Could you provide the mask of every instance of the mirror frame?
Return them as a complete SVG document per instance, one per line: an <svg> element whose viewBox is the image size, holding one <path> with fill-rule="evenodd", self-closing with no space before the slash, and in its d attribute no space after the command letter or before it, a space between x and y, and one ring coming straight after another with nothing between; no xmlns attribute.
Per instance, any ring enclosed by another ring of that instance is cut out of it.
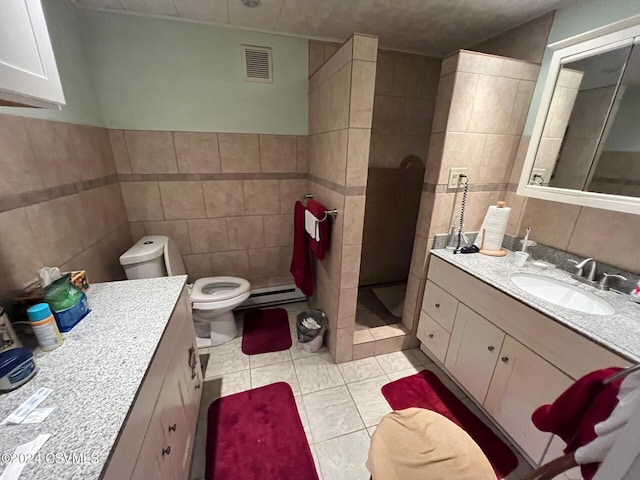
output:
<svg viewBox="0 0 640 480"><path fill-rule="evenodd" d="M632 197L529 184L530 179L542 133L555 89L557 77L563 63L576 60L634 43L640 49L640 18L640 14L615 23L548 45L553 52L543 88L538 110L535 117L535 121L517 190L517 195L570 204L640 215L640 197Z"/></svg>

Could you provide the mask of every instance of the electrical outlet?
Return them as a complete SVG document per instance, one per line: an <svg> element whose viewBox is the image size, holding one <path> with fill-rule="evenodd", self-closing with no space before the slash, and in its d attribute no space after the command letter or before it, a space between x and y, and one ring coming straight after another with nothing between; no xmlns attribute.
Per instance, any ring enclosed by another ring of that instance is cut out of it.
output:
<svg viewBox="0 0 640 480"><path fill-rule="evenodd" d="M456 189L462 187L462 183L460 177L461 173L466 175L467 171L467 168L460 167L458 168L451 168L449 173L448 188L451 189Z"/></svg>
<svg viewBox="0 0 640 480"><path fill-rule="evenodd" d="M535 185L542 185L546 183L548 184L549 180L546 176L547 169L539 168L533 168L530 180L530 184Z"/></svg>

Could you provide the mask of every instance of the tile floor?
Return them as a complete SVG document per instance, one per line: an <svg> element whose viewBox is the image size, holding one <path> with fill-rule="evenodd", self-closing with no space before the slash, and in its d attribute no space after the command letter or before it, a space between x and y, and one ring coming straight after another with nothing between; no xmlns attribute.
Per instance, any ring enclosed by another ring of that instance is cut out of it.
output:
<svg viewBox="0 0 640 480"><path fill-rule="evenodd" d="M418 349L393 353L336 365L325 347L317 354L306 353L296 345L295 320L297 314L309 306L304 302L282 306L288 311L293 342L292 348L286 351L252 356L245 356L241 350L241 339L237 338L227 344L209 349L205 372L205 381L196 437L191 475L192 480L198 480L204 477L205 460L206 416L209 405L219 397L284 380L291 385L319 476L322 480L368 480L369 474L365 467L370 437L381 417L392 410L379 389L388 382L411 375L426 368L435 372L451 390L477 414L479 410L464 394L426 355ZM530 468L518 454L520 466L508 476L508 480L519 480Z"/></svg>
<svg viewBox="0 0 640 480"><path fill-rule="evenodd" d="M363 330L388 325L397 324L401 322L401 318L393 316L385 306L376 296L373 292L373 287L359 287L356 310L356 330Z"/></svg>

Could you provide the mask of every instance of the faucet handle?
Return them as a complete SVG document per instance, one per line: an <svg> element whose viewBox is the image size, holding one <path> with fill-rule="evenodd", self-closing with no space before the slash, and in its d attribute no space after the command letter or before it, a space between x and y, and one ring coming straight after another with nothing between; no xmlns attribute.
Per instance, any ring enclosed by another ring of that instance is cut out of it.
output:
<svg viewBox="0 0 640 480"><path fill-rule="evenodd" d="M575 264L576 271L575 274L576 277L583 277L583 268L580 266L578 261L573 259L569 259L565 260L569 263L571 263Z"/></svg>
<svg viewBox="0 0 640 480"><path fill-rule="evenodd" d="M613 278L614 279L618 279L624 281L625 281L629 280L625 277L619 274L609 274L605 272L604 272L599 282L599 287L603 290L609 290L609 280Z"/></svg>

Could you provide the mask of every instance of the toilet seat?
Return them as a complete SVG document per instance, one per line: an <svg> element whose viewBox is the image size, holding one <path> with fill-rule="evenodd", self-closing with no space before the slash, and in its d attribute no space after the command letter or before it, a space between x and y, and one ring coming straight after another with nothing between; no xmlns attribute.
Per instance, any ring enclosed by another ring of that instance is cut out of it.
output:
<svg viewBox="0 0 640 480"><path fill-rule="evenodd" d="M190 297L194 309L205 310L209 310L223 308L228 304L237 303L238 297L245 296L245 300L250 295L250 283L246 280L238 277L222 276L217 277L206 277L196 280L191 288Z"/></svg>

